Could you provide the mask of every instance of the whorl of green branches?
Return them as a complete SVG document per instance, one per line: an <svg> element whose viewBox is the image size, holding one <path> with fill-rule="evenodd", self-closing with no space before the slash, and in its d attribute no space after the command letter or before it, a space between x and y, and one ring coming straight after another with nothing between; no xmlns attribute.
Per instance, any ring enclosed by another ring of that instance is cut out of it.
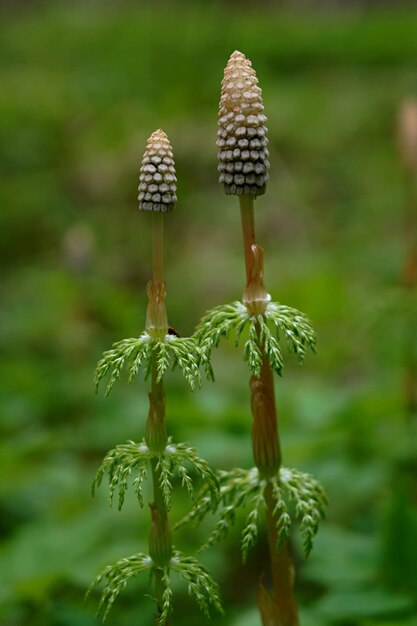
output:
<svg viewBox="0 0 417 626"><path fill-rule="evenodd" d="M239 345L242 335L246 333L244 348L244 356L253 375L259 377L261 372L262 360L262 351L268 359L272 368L277 374L281 375L284 363L280 343L281 338L285 339L288 350L295 353L301 363L308 347L315 352L316 337L308 317L296 309L274 302L268 302L264 315L252 315L243 303L236 301L229 304L216 307L210 311L202 318L195 335L206 361L206 369L210 378L214 375L207 365L212 350L218 346L221 338L227 338L233 334L235 338L235 345Z"/></svg>
<svg viewBox="0 0 417 626"><path fill-rule="evenodd" d="M110 379L106 389L106 395L109 394L114 384L124 370L127 370L128 382L132 381L142 366L145 379L149 376L151 370L153 358L155 357L157 368L157 383L162 380L167 370L179 366L186 381L193 391L201 386L201 378L199 370L199 362L204 363L205 359L193 338L182 338L168 334L161 340L152 339L148 333L144 332L137 338L130 338L114 343L112 348L104 353L97 366L95 378L96 390L104 377L109 374Z"/></svg>
<svg viewBox="0 0 417 626"><path fill-rule="evenodd" d="M101 613L104 621L105 621L118 595L126 586L130 578L134 577L143 572L151 570L153 563L151 558L147 555L139 553L129 557L121 559L114 564L106 566L100 574L93 580L88 589L86 595L86 600L95 588L104 580L105 584L101 597L97 611L97 618Z"/></svg>
<svg viewBox="0 0 417 626"><path fill-rule="evenodd" d="M161 489L167 509L171 507L172 478L176 474L194 502L198 502L194 484L194 476L205 482L213 506L216 505L219 495L219 487L216 475L210 468L207 462L198 456L195 449L184 443L174 444L170 438L166 447L161 453L151 451L143 440L140 444L129 440L126 444L120 444L108 452L98 470L93 482L93 495L96 487L100 486L104 476L108 474L109 484L109 501L112 506L114 494L118 491L118 509L122 509L129 480L133 481L133 486L141 507L144 505L142 487L153 459L157 460L157 466Z"/></svg>
<svg viewBox="0 0 417 626"><path fill-rule="evenodd" d="M194 597L205 616L209 619L211 607L223 614L218 585L213 580L205 569L195 558L186 556L179 552L175 551L168 565L162 568L156 565L149 556L141 553L121 559L114 564L105 567L101 573L97 576L88 589L86 598L90 595L94 588L104 581L104 588L102 592L97 614L103 616L103 622L107 617L114 602L119 594L126 586L130 579L147 570L153 575L158 571L162 573L161 582L163 587L162 596L162 604L158 622L160 626L165 626L168 617L172 610L173 593L171 587L171 572L176 572L180 578L187 586L189 594Z"/></svg>
<svg viewBox="0 0 417 626"><path fill-rule="evenodd" d="M257 468L251 468L250 470L234 469L228 472L219 471L220 497L216 508L219 512L219 518L209 538L200 550L204 550L224 537L235 523L238 510L243 508L248 510L245 524L242 533L242 557L245 562L249 551L257 541L260 516L265 503L264 494L268 483L272 487L277 534L277 552L281 548L284 542L289 536L293 521L299 521L301 535L306 556L311 552L314 537L318 530L320 520L324 517L327 504L327 497L320 483L309 474L293 469L281 468L278 475L268 479L262 479ZM195 508L177 524L176 529L194 520L200 521L214 508L206 486Z"/></svg>

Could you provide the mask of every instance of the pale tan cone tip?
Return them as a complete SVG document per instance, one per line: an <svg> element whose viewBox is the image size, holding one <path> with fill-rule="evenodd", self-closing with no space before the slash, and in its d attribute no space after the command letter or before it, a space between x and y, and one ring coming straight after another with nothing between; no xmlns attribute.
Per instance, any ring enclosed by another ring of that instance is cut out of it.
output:
<svg viewBox="0 0 417 626"><path fill-rule="evenodd" d="M160 212L167 212L172 211L177 200L176 191L176 185L175 164L173 158L173 153L171 145L167 136L162 130L158 129L149 137L144 154L140 171L140 176L139 193L138 197L140 210Z"/></svg>
<svg viewBox="0 0 417 626"><path fill-rule="evenodd" d="M220 100L217 145L219 149L218 158L219 182L223 183L225 194L240 195L250 195L255 197L264 193L268 179L269 164L268 159L266 117L263 112L262 91L258 85L258 79L250 61L240 51L235 51L231 56L225 69L222 83Z"/></svg>

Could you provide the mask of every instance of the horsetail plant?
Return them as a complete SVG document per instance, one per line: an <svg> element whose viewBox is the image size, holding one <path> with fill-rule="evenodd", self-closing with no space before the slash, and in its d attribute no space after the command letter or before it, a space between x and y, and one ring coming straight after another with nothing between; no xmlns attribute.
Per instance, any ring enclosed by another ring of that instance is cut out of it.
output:
<svg viewBox="0 0 417 626"><path fill-rule="evenodd" d="M315 334L307 317L301 312L272 300L264 285L264 253L255 238L254 199L265 193L269 170L266 120L262 98L256 75L250 61L236 50L231 56L225 69L220 102L218 140L219 178L226 194L239 196L247 282L241 300L214 308L203 317L197 329L196 337L207 361L221 339L234 335L237 346L244 336L243 357L248 363L250 374L251 406L253 417L252 440L255 467L248 470L238 469L220 472L219 519L205 547L224 536L235 519L238 509L245 507L249 510L242 534L242 553L244 561L256 541L263 508L265 512L270 555L272 590L268 592L261 579L258 586L258 604L264 626L298 626L299 620L293 589L293 569L288 542L292 522L295 517L299 522L305 553L309 554L320 520L324 515L327 499L321 485L311 476L296 470L282 467L282 458L274 391L273 372L281 375L284 362L279 339L284 338L288 348L302 361L307 348L315 350ZM194 519L201 520L212 508L212 498L206 487L202 498L181 524Z"/></svg>
<svg viewBox="0 0 417 626"><path fill-rule="evenodd" d="M166 626L171 620L173 594L171 584L171 574L174 570L184 582L207 617L211 606L221 612L218 586L195 558L181 554L173 545L169 512L171 508L173 478L176 474L196 505L198 501L195 479L201 479L208 488L211 506L215 507L220 494L217 478L205 460L201 459L193 448L183 443L176 443L167 435L163 381L166 371L178 366L192 391L200 386L199 349L193 338L181 338L169 331L165 302L166 290L163 269L163 214L173 210L176 202L176 180L172 149L165 133L158 129L149 137L141 168L139 191L139 209L152 212L152 277L147 286L148 303L145 330L136 338L125 339L114 344L111 350L105 352L97 367L96 382L97 387L105 376L109 376L107 394L123 371L127 371L130 382L142 368L146 379L150 376L149 410L144 439L138 443L131 441L117 446L106 455L94 479L93 490L100 485L104 476L108 476L110 505L117 492L119 509L123 506L127 487L131 481L140 506L144 507L143 484L149 473L153 487L153 500L150 504L149 554L140 553L122 559L104 569L91 584L87 594L103 581L104 586L98 610L105 619L118 595L131 578L143 572L150 572L157 607L155 621L158 626Z"/></svg>

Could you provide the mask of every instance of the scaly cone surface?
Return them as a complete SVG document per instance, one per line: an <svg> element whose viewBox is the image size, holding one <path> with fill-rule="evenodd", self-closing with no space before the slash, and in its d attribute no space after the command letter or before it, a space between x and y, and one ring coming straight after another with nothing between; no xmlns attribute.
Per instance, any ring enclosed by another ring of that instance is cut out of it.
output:
<svg viewBox="0 0 417 626"><path fill-rule="evenodd" d="M219 164L218 169L220 173L219 182L223 184L225 193L231 195L246 195L255 197L264 193L268 179L269 164L268 159L266 117L263 112L262 91L258 85L258 79L250 61L242 52L235 51L231 56L225 69L222 83L219 113L219 125L217 145L219 149L218 156Z"/></svg>
<svg viewBox="0 0 417 626"><path fill-rule="evenodd" d="M140 172L140 176L139 193L138 197L140 210L160 212L171 212L175 206L177 200L176 191L176 183L175 166L172 149L171 145L167 136L162 130L158 129L149 137L144 155Z"/></svg>

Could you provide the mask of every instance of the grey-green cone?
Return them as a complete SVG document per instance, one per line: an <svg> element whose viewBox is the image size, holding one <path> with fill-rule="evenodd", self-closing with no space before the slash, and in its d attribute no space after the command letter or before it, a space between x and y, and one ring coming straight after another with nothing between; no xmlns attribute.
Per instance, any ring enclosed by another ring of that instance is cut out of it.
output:
<svg viewBox="0 0 417 626"><path fill-rule="evenodd" d="M149 137L143 158L140 173L139 195L138 196L140 210L163 212L170 212L174 207L177 199L176 192L176 183L175 166L172 149L168 137L162 130L158 129Z"/></svg>
<svg viewBox="0 0 417 626"><path fill-rule="evenodd" d="M266 183L269 177L268 172L269 166L267 144L268 144L266 122L261 92L255 72L250 61L241 52L235 51L231 56L225 69L222 84L219 114L219 125L217 145L219 149L218 155L219 163L218 169L220 173L219 180L223 185L226 194L259 196L265 192Z"/></svg>

